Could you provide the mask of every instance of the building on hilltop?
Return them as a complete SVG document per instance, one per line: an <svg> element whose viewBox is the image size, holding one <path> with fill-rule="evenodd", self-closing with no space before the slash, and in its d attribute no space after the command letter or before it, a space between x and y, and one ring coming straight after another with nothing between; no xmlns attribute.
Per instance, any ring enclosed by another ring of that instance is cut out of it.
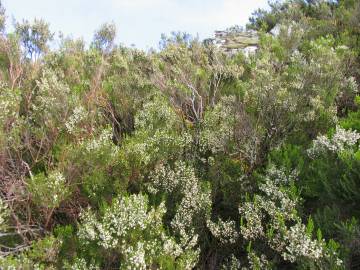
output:
<svg viewBox="0 0 360 270"><path fill-rule="evenodd" d="M259 39L258 34L254 31L243 31L242 29L238 29L234 30L230 29L231 30L221 30L215 31L215 38L213 39L215 44L226 52L232 54L237 52L242 51L247 54L255 51L258 47Z"/></svg>

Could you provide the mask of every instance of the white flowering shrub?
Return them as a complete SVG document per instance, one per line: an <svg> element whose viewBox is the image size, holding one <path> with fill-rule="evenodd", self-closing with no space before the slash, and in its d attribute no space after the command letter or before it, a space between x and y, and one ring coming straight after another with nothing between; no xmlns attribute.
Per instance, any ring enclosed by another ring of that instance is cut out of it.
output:
<svg viewBox="0 0 360 270"><path fill-rule="evenodd" d="M68 155L69 159L65 160L61 167L70 174L76 172L72 178L72 183L76 183L79 187L82 193L86 195L93 203L98 203L102 201L101 197L110 195L117 191L122 190L127 183L124 175L127 175L127 171L126 160L120 146L113 143L113 133L111 127L100 127L91 133L86 135L86 138L82 138L77 142L73 143L70 147L64 149L64 153Z"/></svg>
<svg viewBox="0 0 360 270"><path fill-rule="evenodd" d="M350 237L343 237L347 229L340 229L340 224L350 223L356 215L354 214L345 218L342 214L345 209L352 209L352 204L359 201L360 197L359 186L360 159L359 142L360 136L358 131L344 128L337 126L336 130L332 130L326 135L320 135L313 141L311 146L306 152L308 159L307 167L304 171L303 186L308 187L303 191L304 196L309 197L316 198L316 202L325 206L317 211L313 218L321 227L324 235L344 239L341 245L341 249L345 255L340 259L344 261L343 265L346 270L351 266L352 257L357 256L359 248L359 236L354 235ZM351 235L351 228L348 233ZM335 229L336 233L332 234Z"/></svg>
<svg viewBox="0 0 360 270"><path fill-rule="evenodd" d="M328 247L324 240L320 238L316 240L312 239L312 231L305 226L302 222L297 211L298 202L298 198L293 185L295 175L287 177L285 173L280 170L271 167L266 175L264 183L259 186L262 195L255 195L253 201L249 201L242 204L239 209L241 216L241 234L247 241L255 241L260 239L266 243L270 248L277 252L286 261L314 265L326 270L326 265L336 259L336 253ZM261 260L257 259L253 262L254 264L257 260L259 265ZM251 269L264 269L261 267Z"/></svg>
<svg viewBox="0 0 360 270"><path fill-rule="evenodd" d="M65 124L65 127L68 133L75 135L77 133L81 130L81 127L79 125L87 118L88 114L86 110L83 106L80 105L73 110L73 114L70 116Z"/></svg>
<svg viewBox="0 0 360 270"><path fill-rule="evenodd" d="M191 141L191 136L182 130L182 124L179 117L164 98L160 96L155 96L153 100L145 104L143 109L135 118L135 135L124 142L124 149L126 154L132 162L141 166L146 166L160 159L173 158L179 156L190 143Z"/></svg>
<svg viewBox="0 0 360 270"><path fill-rule="evenodd" d="M342 81L347 78L340 71L341 60L334 50L331 39L320 38L307 43L308 50L303 51L298 48L289 49L285 41L265 34L261 40L260 45L261 49L257 55L250 60L255 67L252 71L252 79L244 83L245 92L243 100L246 110L251 117L259 144L258 159L262 159L266 149L277 147L299 130L304 134L312 134L325 131L337 122L337 114L336 99L341 93ZM282 64L285 58L286 64Z"/></svg>
<svg viewBox="0 0 360 270"><path fill-rule="evenodd" d="M235 97L231 96L222 99L212 110L208 110L205 114L204 119L202 123L203 128L201 132L200 139L200 144L203 151L210 150L213 152L211 153L225 152L230 143L234 140L234 134L236 115L234 110L233 105L235 101Z"/></svg>
<svg viewBox="0 0 360 270"><path fill-rule="evenodd" d="M234 96L224 96L213 108L209 108L205 113L203 121L202 120L199 139L200 151L204 154L212 153L214 155L224 155L224 154L230 158L238 158L247 168L252 166L258 161L259 156L262 128L253 123L252 116L244 108L244 103Z"/></svg>
<svg viewBox="0 0 360 270"><path fill-rule="evenodd" d="M92 43L59 35L51 49L47 44L53 36L47 23L37 19L34 24L26 20L16 23L13 30L6 28L8 17L0 1L0 269L291 269L357 269L360 259L359 207L360 203L360 102L359 89L359 35L360 1L300 0L272 1L266 10L256 10L245 29L239 26L216 32L216 39L201 40L181 32L162 37L160 50L143 50L114 43L114 27L96 32ZM197 1L206 6L209 1ZM35 50L36 57L28 57Z"/></svg>
<svg viewBox="0 0 360 270"><path fill-rule="evenodd" d="M6 230L8 226L8 220L10 212L9 211L7 204L0 198L0 234Z"/></svg>
<svg viewBox="0 0 360 270"><path fill-rule="evenodd" d="M78 232L78 236L83 245L95 244L99 248L114 252L120 257L120 269L146 269L157 266L161 268L167 266L173 265L174 268L177 264L182 269L192 269L196 263L197 253L190 250L186 250L176 243L175 239L167 235L162 224L162 218L166 211L164 204L154 208L148 206L148 200L146 196L140 194L127 197L122 197L114 200L111 206L105 209L103 216L99 219L90 209L82 213Z"/></svg>
<svg viewBox="0 0 360 270"><path fill-rule="evenodd" d="M24 123L23 119L20 115L21 101L21 92L16 89L11 89L4 85L3 86L0 81L0 152L5 152L5 149L15 148L21 144L20 138L23 131Z"/></svg>
<svg viewBox="0 0 360 270"><path fill-rule="evenodd" d="M150 182L148 188L151 193L158 194L164 194L171 200L174 194L180 195L180 199L177 203L178 205L175 210L175 214L171 222L171 225L175 233L180 237L182 245L191 248L197 244L198 233L194 229L195 227L208 219L211 206L210 194L207 188L203 186L200 181L196 176L193 168L181 161L175 163L173 170L169 165L160 164L150 175Z"/></svg>
<svg viewBox="0 0 360 270"><path fill-rule="evenodd" d="M165 159L165 157L173 158L179 155L189 143L191 141L191 137L187 134L180 136L171 132L159 129L153 133L149 133L146 131L142 131L136 132L136 136L127 141L125 151L137 164L144 166L148 165L157 160Z"/></svg>
<svg viewBox="0 0 360 270"><path fill-rule="evenodd" d="M167 101L161 96L154 96L152 100L144 104L143 109L136 115L135 120L135 129L139 130L141 129L145 130L154 131L160 127L166 130L168 130L180 125L181 121L180 120L175 113L174 109L168 105Z"/></svg>
<svg viewBox="0 0 360 270"><path fill-rule="evenodd" d="M68 108L71 104L70 96L70 90L67 84L62 81L54 72L48 69L45 69L39 81L37 81L37 89L33 92L34 100L31 107L32 111L31 119L35 122L44 125L49 128L53 128L60 124L64 124L66 117Z"/></svg>
<svg viewBox="0 0 360 270"><path fill-rule="evenodd" d="M241 269L261 270L263 269L268 270L272 269L272 268L268 260L264 254L259 255L255 252L253 251L251 251L249 252L247 257L249 262L249 268L244 267L244 268Z"/></svg>
<svg viewBox="0 0 360 270"><path fill-rule="evenodd" d="M347 130L344 129L339 126L336 127L336 132L329 139L327 136L323 135L318 136L313 142L313 144L311 148L307 150L310 157L316 158L318 155L327 151L331 152L336 153L340 152L352 147L357 144L358 140L360 139L360 135L357 131Z"/></svg>
<svg viewBox="0 0 360 270"><path fill-rule="evenodd" d="M320 243L311 239L311 237L307 234L305 225L300 223L296 223L295 225L290 227L288 231L284 235L284 239L287 251L283 253L283 259L293 262L298 258L304 257L316 261L320 260L324 255L324 251L320 241Z"/></svg>
<svg viewBox="0 0 360 270"><path fill-rule="evenodd" d="M237 230L235 226L235 222L231 220L227 221L224 221L219 218L217 222L213 222L210 220L207 221L207 225L210 231L215 238L219 240L220 243L224 245L231 244L235 244L239 237L238 231Z"/></svg>
<svg viewBox="0 0 360 270"><path fill-rule="evenodd" d="M63 174L59 171L55 170L56 171L51 171L46 175L42 173L32 176L28 181L28 189L33 199L39 206L50 209L55 208L59 206L61 202L68 198L70 194L70 190L65 178Z"/></svg>
<svg viewBox="0 0 360 270"><path fill-rule="evenodd" d="M83 258L75 258L73 262L72 263L66 262L64 263L64 267L65 269L78 270L99 270L100 268L96 265L91 263L87 263L85 259Z"/></svg>
<svg viewBox="0 0 360 270"><path fill-rule="evenodd" d="M20 91L15 89L11 89L9 88L5 85L0 84L0 106L1 110L0 115L0 122L1 126L3 126L7 124L10 124L19 117L20 102L21 100Z"/></svg>
<svg viewBox="0 0 360 270"><path fill-rule="evenodd" d="M87 140L82 142L81 145L88 154L92 154L96 153L101 155L102 153L106 154L109 149L115 157L118 151L118 147L112 142L112 135L113 137L112 131L109 127L105 129L101 130L100 134L98 134L98 136L95 135Z"/></svg>

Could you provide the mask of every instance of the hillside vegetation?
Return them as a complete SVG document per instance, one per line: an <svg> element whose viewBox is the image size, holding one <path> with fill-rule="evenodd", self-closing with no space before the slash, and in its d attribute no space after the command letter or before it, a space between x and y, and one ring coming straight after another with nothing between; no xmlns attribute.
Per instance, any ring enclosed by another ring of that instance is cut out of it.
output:
<svg viewBox="0 0 360 270"><path fill-rule="evenodd" d="M257 50L249 54L239 50L230 54L208 40L203 42L182 32L162 37L160 49L147 52L114 44L116 30L113 24L102 25L88 46L81 40L64 37L57 38L58 48L49 45L55 37L47 23L41 20L15 22L14 30L10 32L5 8L0 4L0 269L269 269L360 269L360 95L360 0L290 0L271 3L271 9L255 11L246 28L256 34ZM233 32L232 44L238 40Z"/></svg>

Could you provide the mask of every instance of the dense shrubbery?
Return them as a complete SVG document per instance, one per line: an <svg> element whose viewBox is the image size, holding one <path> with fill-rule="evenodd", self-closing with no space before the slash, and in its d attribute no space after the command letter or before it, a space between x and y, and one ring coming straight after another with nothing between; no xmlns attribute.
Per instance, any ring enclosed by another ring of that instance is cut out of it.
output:
<svg viewBox="0 0 360 270"><path fill-rule="evenodd" d="M360 265L360 118L358 88L360 80L360 2L355 0L319 1L292 0L273 3L269 11L256 11L247 28L257 30L260 36L258 51L248 54L240 52L229 55L207 42L201 43L180 32L173 37L163 37L160 51L145 52L115 45L115 25L105 24L95 34L93 43L87 49L83 41L62 38L58 50L49 50L48 42L54 37L46 23L41 20L18 22L13 33L7 33L5 9L0 9L0 269L358 269Z"/></svg>

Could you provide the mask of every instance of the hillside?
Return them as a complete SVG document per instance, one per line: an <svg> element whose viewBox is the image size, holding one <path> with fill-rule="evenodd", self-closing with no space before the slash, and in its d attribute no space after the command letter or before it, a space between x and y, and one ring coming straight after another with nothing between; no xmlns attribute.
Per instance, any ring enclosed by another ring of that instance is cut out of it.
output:
<svg viewBox="0 0 360 270"><path fill-rule="evenodd" d="M91 43L67 37L57 38L58 48L49 45L56 37L44 19L16 22L11 32L5 8L0 4L0 269L255 269L360 269L360 95L360 0L289 0L272 2L270 10L255 10L245 29L217 31L217 42L201 41L184 33L162 36L160 50L144 51L115 44L116 28L111 22L100 26ZM242 49L250 46L256 47L250 54Z"/></svg>

